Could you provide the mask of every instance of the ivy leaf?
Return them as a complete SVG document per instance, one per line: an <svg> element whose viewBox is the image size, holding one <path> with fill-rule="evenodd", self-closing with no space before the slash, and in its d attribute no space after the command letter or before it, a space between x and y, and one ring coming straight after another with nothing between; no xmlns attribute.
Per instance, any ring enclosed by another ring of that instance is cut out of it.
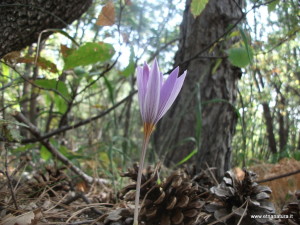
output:
<svg viewBox="0 0 300 225"><path fill-rule="evenodd" d="M251 50L249 52L245 47L241 47L239 48L232 48L227 51L229 60L233 65L241 68L246 67L251 61L253 57L253 54Z"/></svg>
<svg viewBox="0 0 300 225"><path fill-rule="evenodd" d="M65 63L64 68L65 70L74 68L75 67L80 66L84 66L92 64L99 62L103 62L110 59L114 54L115 52L113 46L110 44L105 43L101 42L102 43L96 43L88 42L82 46L72 52L64 58Z"/></svg>
<svg viewBox="0 0 300 225"><path fill-rule="evenodd" d="M98 17L96 24L100 26L110 26L114 24L115 22L115 10L114 5L112 1L110 1L106 3L106 4L102 9Z"/></svg>
<svg viewBox="0 0 300 225"><path fill-rule="evenodd" d="M191 12L195 18L196 17L199 16L205 8L209 0L192 0L191 7Z"/></svg>

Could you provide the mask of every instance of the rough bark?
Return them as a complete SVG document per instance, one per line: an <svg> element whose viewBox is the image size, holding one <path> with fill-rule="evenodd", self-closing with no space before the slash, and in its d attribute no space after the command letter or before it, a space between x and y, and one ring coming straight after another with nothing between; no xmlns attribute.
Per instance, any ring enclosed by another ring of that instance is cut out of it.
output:
<svg viewBox="0 0 300 225"><path fill-rule="evenodd" d="M13 51L17 51L37 41L40 32L46 29L60 29L65 27L76 19L78 19L88 8L93 0L17 0L8 0L4 1L1 1L0 6L0 50L0 58L1 58L8 53ZM50 32L42 36L45 38L51 34Z"/></svg>
<svg viewBox="0 0 300 225"><path fill-rule="evenodd" d="M264 117L266 122L267 132L269 148L271 152L275 154L277 151L276 142L274 134L273 119L273 118L271 114L270 108L268 104L269 103L263 102L265 103L262 103L264 113Z"/></svg>
<svg viewBox="0 0 300 225"><path fill-rule="evenodd" d="M241 20L242 14L240 9L237 4L241 5L242 1L219 0L210 0L205 9L199 17L194 18L190 12L190 0L187 0L181 28L181 36L179 50L176 55L175 60L175 64L180 66L181 71L186 70L188 71L185 83L178 100L169 112L162 120L158 127L155 137L155 146L160 155L166 155L165 162L167 164L177 163L191 152L194 148L198 148L198 155L189 161L196 163L198 169L208 166L217 168L217 177L221 177L226 170L230 168L231 152L231 143L235 129L237 118L237 114L234 109L233 105L235 104L237 92L237 81L241 75L241 70L231 65L227 59L225 51L232 45L233 40L220 40L220 37L224 37L230 25L234 24ZM200 140L200 147L191 142L178 146L180 142L189 137L195 137L195 133L197 121L196 116L197 96L201 98L202 121L200 125L202 130ZM213 73L213 69L218 59L222 60L217 70ZM196 84L200 84L200 92L197 91Z"/></svg>

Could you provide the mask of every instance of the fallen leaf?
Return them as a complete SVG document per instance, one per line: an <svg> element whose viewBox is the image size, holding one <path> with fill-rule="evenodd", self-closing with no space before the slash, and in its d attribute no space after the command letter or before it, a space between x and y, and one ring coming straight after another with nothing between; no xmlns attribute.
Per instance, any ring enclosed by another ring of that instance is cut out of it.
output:
<svg viewBox="0 0 300 225"><path fill-rule="evenodd" d="M10 214L5 217L1 224L4 225L36 225L38 221L41 217L42 216L41 211L39 208L38 210L30 211L18 216L14 216Z"/></svg>
<svg viewBox="0 0 300 225"><path fill-rule="evenodd" d="M100 26L110 26L114 24L115 20L115 10L114 5L112 1L110 1L106 3L106 4L102 9L98 17L96 24Z"/></svg>

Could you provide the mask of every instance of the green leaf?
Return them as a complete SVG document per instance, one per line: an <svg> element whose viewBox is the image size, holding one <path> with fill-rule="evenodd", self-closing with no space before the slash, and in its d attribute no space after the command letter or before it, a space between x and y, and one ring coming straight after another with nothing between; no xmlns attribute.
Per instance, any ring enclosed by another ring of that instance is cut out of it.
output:
<svg viewBox="0 0 300 225"><path fill-rule="evenodd" d="M242 28L239 28L239 30L241 34L244 44L245 47L247 51L248 57L250 61L251 65L252 63L252 58L253 60L251 46L249 45L250 41L249 39L249 35L246 35L246 34Z"/></svg>
<svg viewBox="0 0 300 225"><path fill-rule="evenodd" d="M45 146L42 146L40 150L40 155L43 160L48 161L52 156L52 155L47 149Z"/></svg>
<svg viewBox="0 0 300 225"><path fill-rule="evenodd" d="M174 166L178 166L186 162L187 161L197 153L197 149L195 149L190 153L183 159Z"/></svg>
<svg viewBox="0 0 300 225"><path fill-rule="evenodd" d="M51 80L45 79L38 79L40 80L36 80L34 83L38 86L45 89L50 89L56 90L66 98L69 99L70 97L70 95L67 87L65 83L61 81L58 81L54 79L49 79Z"/></svg>
<svg viewBox="0 0 300 225"><path fill-rule="evenodd" d="M59 113L63 114L65 113L67 109L67 105L65 101L60 96L56 95L55 94L54 99L55 105L57 108L59 112Z"/></svg>
<svg viewBox="0 0 300 225"><path fill-rule="evenodd" d="M221 58L217 59L215 64L212 70L212 73L210 74L215 74L215 73L218 69L220 65L223 60L224 59Z"/></svg>
<svg viewBox="0 0 300 225"><path fill-rule="evenodd" d="M5 65L7 64L2 63L2 74L3 74L5 78L9 77L10 73L9 68L9 66Z"/></svg>
<svg viewBox="0 0 300 225"><path fill-rule="evenodd" d="M129 49L131 50L131 52L128 66L123 70L122 74L126 77L127 77L134 73L135 69L135 64L134 60L135 56L133 48Z"/></svg>
<svg viewBox="0 0 300 225"><path fill-rule="evenodd" d="M280 0L276 0L271 2L268 4L268 11L269 13L275 10L277 5L278 5L279 1Z"/></svg>
<svg viewBox="0 0 300 225"><path fill-rule="evenodd" d="M103 43L95 43L89 42L80 47L69 55L64 58L65 63L64 68L65 70L73 68L79 66L84 66L92 64L99 62L103 62L108 60L113 56L115 52L113 47L111 44Z"/></svg>
<svg viewBox="0 0 300 225"><path fill-rule="evenodd" d="M235 66L242 68L247 66L251 61L253 57L252 51L248 52L246 48L245 47L242 47L238 48L232 48L227 51L229 59L230 62Z"/></svg>
<svg viewBox="0 0 300 225"><path fill-rule="evenodd" d="M104 77L104 82L108 89L109 93L109 97L113 105L114 103L114 88L109 80L104 76L103 79Z"/></svg>
<svg viewBox="0 0 300 225"><path fill-rule="evenodd" d="M199 16L205 8L205 7L207 4L209 0L192 0L191 7L191 12L195 18L196 17Z"/></svg>

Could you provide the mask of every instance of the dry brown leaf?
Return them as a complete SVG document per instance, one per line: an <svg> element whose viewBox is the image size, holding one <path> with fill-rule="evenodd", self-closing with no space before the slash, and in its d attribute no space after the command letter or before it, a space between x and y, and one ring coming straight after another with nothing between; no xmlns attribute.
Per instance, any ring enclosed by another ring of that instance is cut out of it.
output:
<svg viewBox="0 0 300 225"><path fill-rule="evenodd" d="M18 57L19 59L21 54L20 51L14 51L12 52L11 52L7 54L3 57L3 59L5 62L13 64L14 63L18 60Z"/></svg>
<svg viewBox="0 0 300 225"><path fill-rule="evenodd" d="M5 217L1 224L4 225L37 225L38 220L41 218L42 214L41 215L41 210L37 209L39 210L30 211L18 216L14 216L10 214Z"/></svg>
<svg viewBox="0 0 300 225"><path fill-rule="evenodd" d="M110 1L106 3L106 4L102 9L98 17L96 24L100 26L110 26L114 24L115 20L115 10L114 5L112 1Z"/></svg>
<svg viewBox="0 0 300 225"><path fill-rule="evenodd" d="M74 49L70 48L65 45L61 44L60 49L61 52L63 57L65 58L66 57L70 55Z"/></svg>
<svg viewBox="0 0 300 225"><path fill-rule="evenodd" d="M58 71L56 64L53 63L44 58L40 57L39 57L37 61L37 66L41 67L42 69L47 70L53 73L57 73ZM18 64L19 63L34 64L36 60L35 57L24 56L26 57L21 57L17 59Z"/></svg>

